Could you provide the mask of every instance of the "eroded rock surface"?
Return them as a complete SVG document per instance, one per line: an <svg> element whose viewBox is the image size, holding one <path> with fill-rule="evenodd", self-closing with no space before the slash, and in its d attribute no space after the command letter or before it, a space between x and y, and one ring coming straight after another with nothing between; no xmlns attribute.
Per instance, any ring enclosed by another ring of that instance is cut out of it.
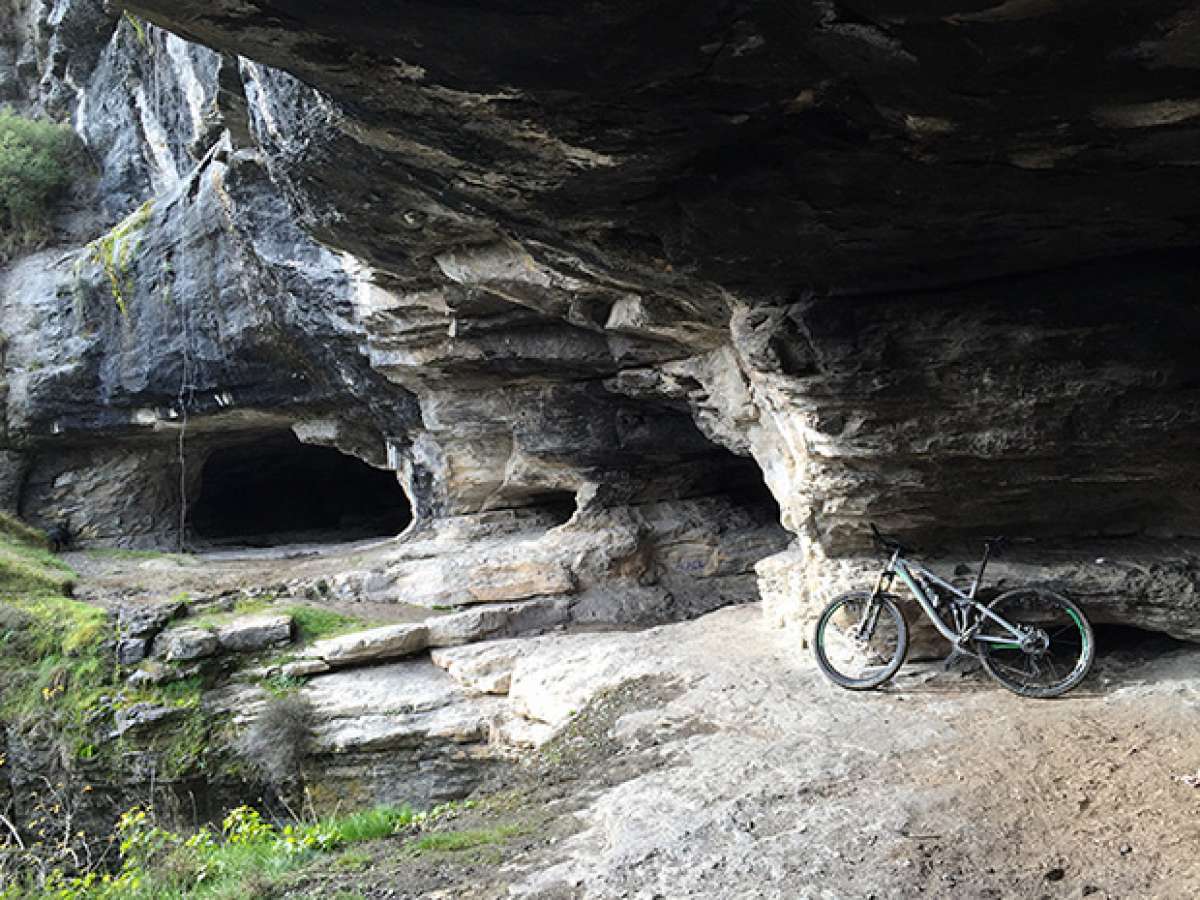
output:
<svg viewBox="0 0 1200 900"><path fill-rule="evenodd" d="M1194 360L1198 119L1188 9L1164 1L1108 18L1069 6L943 10L813 3L694 10L664 31L659 10L602 4L568 17L486 4L467 18L449 10L354 10L334 16L318 4L132 2L128 8L174 33L86 2L22 3L0 33L12 70L0 90L21 109L68 115L99 169L60 211L55 246L14 260L3 273L5 496L35 523L69 522L77 542L165 546L195 538L191 512L217 454L289 441L337 448L402 482L414 523L395 556L328 575L332 595L449 612L401 626L375 649L326 646L328 666L581 622L650 624L750 598L754 564L772 622L804 622L829 595L863 579L866 522L876 520L954 566L968 561L972 536L1005 531L1024 538L997 576L1050 582L1082 599L1096 617L1195 638L1191 541L1200 531L1189 450L1200 436Z"/></svg>
<svg viewBox="0 0 1200 900"><path fill-rule="evenodd" d="M413 394L420 418L396 445L396 461L422 515L570 501L604 506L742 485L757 463L799 545L775 567L861 557L867 520L935 547L1002 530L1042 540L1045 551L1126 536L1138 540L1104 553L1150 569L1156 559L1188 556L1176 537L1199 534L1187 451L1196 441L1193 315L1197 124L1189 8L1156 2L1111 18L1068 6L931 9L815 3L692 10L663 30L665 10L604 4L568 17L491 5L464 16L443 9L330 13L318 4L191 4L139 0L132 8L190 38L257 61L239 63L251 142L308 231L355 258L348 276L371 370ZM1107 603L1104 615L1161 628L1136 602ZM808 572L792 572L795 608L823 600Z"/></svg>

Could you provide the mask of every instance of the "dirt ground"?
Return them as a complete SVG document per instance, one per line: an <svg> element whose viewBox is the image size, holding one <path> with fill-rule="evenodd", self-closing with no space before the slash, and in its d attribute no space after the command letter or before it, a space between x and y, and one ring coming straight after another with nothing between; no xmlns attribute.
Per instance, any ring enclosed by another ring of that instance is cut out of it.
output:
<svg viewBox="0 0 1200 900"><path fill-rule="evenodd" d="M974 671L943 671L938 665L908 665L885 690L856 695L829 685L790 635L764 627L757 605L725 609L695 621L632 633L558 635L531 642L526 665L542 668L549 691L587 681L589 666L629 667L629 680L595 688L562 734L507 777L438 819L433 831L467 837L459 849L421 847L414 835L399 835L297 873L287 897L444 898L891 898L1186 898L1200 896L1200 647L1101 633L1098 662L1086 683L1062 699L1042 702L1017 698ZM207 590L291 580L369 559L369 547L331 556L207 560L71 559L84 576L80 590L93 592Z"/></svg>
<svg viewBox="0 0 1200 900"><path fill-rule="evenodd" d="M480 792L479 804L438 824L444 832L513 831L487 845L463 851L418 852L404 836L375 844L367 872L347 875L334 864L304 874L288 897L325 897L338 887L372 898L797 898L1189 898L1200 894L1200 649L1153 642L1133 652L1104 651L1089 681L1063 700L1035 701L1012 696L977 672L943 671L937 666L909 666L888 690L856 695L834 688L776 632L763 629L757 609L748 606L643 634L630 652L640 657L656 645L661 653L660 675L639 678L598 696L555 742L529 758L523 776Z"/></svg>

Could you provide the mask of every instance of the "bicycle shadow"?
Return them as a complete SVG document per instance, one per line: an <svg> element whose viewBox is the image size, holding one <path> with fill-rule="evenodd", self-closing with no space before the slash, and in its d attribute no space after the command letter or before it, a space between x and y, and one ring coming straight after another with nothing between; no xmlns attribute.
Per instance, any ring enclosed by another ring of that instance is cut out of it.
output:
<svg viewBox="0 0 1200 900"><path fill-rule="evenodd" d="M1158 633L1142 632L1130 637L1131 629L1097 628L1097 655L1091 671L1083 682L1063 696L1076 699L1102 699L1120 691L1144 689L1151 691L1179 684L1200 692L1200 645L1180 641ZM889 683L880 689L885 694L927 696L969 695L983 692L1004 691L1003 687L990 678L976 659L957 659L948 667L942 660L923 660L906 664Z"/></svg>
<svg viewBox="0 0 1200 900"><path fill-rule="evenodd" d="M883 693L901 695L961 695L979 693L1002 688L985 674L981 665L972 660L957 661L948 668L942 660L931 660L907 663L894 678L880 689Z"/></svg>

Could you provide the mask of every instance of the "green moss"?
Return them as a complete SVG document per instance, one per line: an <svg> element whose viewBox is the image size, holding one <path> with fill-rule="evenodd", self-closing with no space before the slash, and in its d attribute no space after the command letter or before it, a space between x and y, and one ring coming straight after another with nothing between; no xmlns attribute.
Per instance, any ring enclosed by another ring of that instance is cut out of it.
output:
<svg viewBox="0 0 1200 900"><path fill-rule="evenodd" d="M0 512L0 534L28 546L48 549L49 544L45 534L41 530L27 524L11 514L4 512Z"/></svg>
<svg viewBox="0 0 1200 900"><path fill-rule="evenodd" d="M104 714L100 698L112 690L115 674L110 651L106 652L106 614L102 609L61 596L63 586L70 579L62 571L45 565L39 556L45 552L0 537L0 685L0 720L21 729L41 722L48 732L58 736L65 750L90 758L103 738L95 733L96 716Z"/></svg>
<svg viewBox="0 0 1200 900"><path fill-rule="evenodd" d="M75 177L78 157L77 140L69 127L22 117L8 110L0 110L0 257L37 245L49 237L51 230L51 212L55 199L62 194Z"/></svg>
<svg viewBox="0 0 1200 900"><path fill-rule="evenodd" d="M190 617L187 621L189 625L200 628L211 629L219 625L225 624L241 616L250 615L272 609L273 597L252 597L238 599L234 604L232 609Z"/></svg>
<svg viewBox="0 0 1200 900"><path fill-rule="evenodd" d="M39 728L44 734L54 736L67 755L83 761L96 761L106 753L118 754L134 741L109 741L113 716L120 708L142 702L181 709L181 715L136 741L138 748L156 752L160 762L159 777L171 779L203 767L211 721L199 708L204 683L199 676L157 686L133 689L119 683L111 642L113 633L104 610L63 596L73 574L47 551L0 535L0 686L0 721L19 729Z"/></svg>
<svg viewBox="0 0 1200 900"><path fill-rule="evenodd" d="M131 270L142 240L142 234L152 214L154 201L148 200L108 232L86 246L86 256L81 258L101 267L107 278L113 299L123 316L127 312L127 302L132 296L134 288Z"/></svg>
<svg viewBox="0 0 1200 900"><path fill-rule="evenodd" d="M170 781L208 770L210 721L197 705L190 708L181 720L173 720L146 747L158 754L160 767L158 775Z"/></svg>
<svg viewBox="0 0 1200 900"><path fill-rule="evenodd" d="M137 43L147 52L152 52L153 47L150 41L149 35L146 24L138 17L127 11L125 11L123 15L124 20L129 26L133 32Z"/></svg>
<svg viewBox="0 0 1200 900"><path fill-rule="evenodd" d="M367 623L360 619L344 615L325 608L299 604L287 607L284 611L292 616L296 629L297 641L302 644L323 638L351 632L363 628Z"/></svg>
<svg viewBox="0 0 1200 900"><path fill-rule="evenodd" d="M15 519L7 516L0 526L0 597L7 595L33 598L70 593L76 574L71 568L46 549L44 536Z"/></svg>

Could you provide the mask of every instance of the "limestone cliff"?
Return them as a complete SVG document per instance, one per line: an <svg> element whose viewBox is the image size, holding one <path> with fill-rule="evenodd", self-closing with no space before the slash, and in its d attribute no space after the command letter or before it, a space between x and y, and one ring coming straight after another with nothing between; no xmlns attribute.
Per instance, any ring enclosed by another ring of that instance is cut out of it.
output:
<svg viewBox="0 0 1200 900"><path fill-rule="evenodd" d="M1105 618L1197 637L1197 489L1190 457L1200 428L1194 343L1200 124L1196 4L844 3L595 4L558 13L516 2L345 7L321 2L130 2L124 19L92 2L16 3L5 45L19 63L4 89L13 100L70 115L98 164L96 198L63 227L62 246L17 262L4 277L8 464L25 468L20 509L35 522L72 516L88 540L160 545L177 539L212 452L289 431L399 473L419 528L495 513L598 537L636 518L628 548L576 569L647 582L721 567L665 552L696 518L716 556L745 558L744 534L763 558L781 546L762 518L777 511L757 485L765 480L795 545L758 566L772 618L787 622L861 571L870 519L958 562L975 535L1006 531L1021 539L1005 577L1052 577Z"/></svg>

